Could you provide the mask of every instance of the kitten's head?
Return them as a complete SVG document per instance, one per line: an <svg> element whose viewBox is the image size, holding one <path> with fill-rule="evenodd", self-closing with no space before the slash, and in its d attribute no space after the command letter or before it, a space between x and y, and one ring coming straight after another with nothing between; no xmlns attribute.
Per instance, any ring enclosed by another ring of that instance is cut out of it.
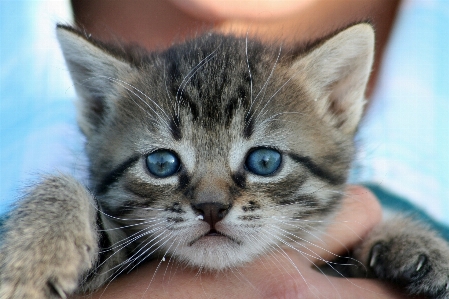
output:
<svg viewBox="0 0 449 299"><path fill-rule="evenodd" d="M374 39L373 29L367 24L357 24L301 49L279 45L266 45L245 38L208 34L161 52L148 53L138 48L126 48L106 46L69 27L58 26L58 36L80 99L79 124L87 139L86 149L90 160L91 186L99 201L107 227L121 227L131 243L141 243L133 258L139 260L156 251L173 256L192 265L209 269L220 269L239 265L279 244L300 242L314 226L334 213L341 197L353 151L352 138L362 114L365 88L371 69Z"/></svg>

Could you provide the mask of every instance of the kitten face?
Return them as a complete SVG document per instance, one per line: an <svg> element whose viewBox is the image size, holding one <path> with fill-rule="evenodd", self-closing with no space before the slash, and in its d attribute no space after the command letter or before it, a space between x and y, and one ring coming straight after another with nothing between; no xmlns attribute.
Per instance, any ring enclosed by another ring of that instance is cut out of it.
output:
<svg viewBox="0 0 449 299"><path fill-rule="evenodd" d="M120 232L108 234L116 251L126 247L131 256L128 262L137 262L158 252L197 267L216 270L240 265L261 254L288 243L294 244L310 237L315 225L333 215L341 198L352 153L352 138L362 111L364 90L372 62L373 34L370 25L360 24L299 51L226 36L207 35L158 53L147 53L134 49L126 52L108 47L84 37L72 29L60 26L58 35L81 101L80 108L80 125L88 140L86 147L90 160L91 183L103 212L102 219L106 229L121 228Z"/></svg>

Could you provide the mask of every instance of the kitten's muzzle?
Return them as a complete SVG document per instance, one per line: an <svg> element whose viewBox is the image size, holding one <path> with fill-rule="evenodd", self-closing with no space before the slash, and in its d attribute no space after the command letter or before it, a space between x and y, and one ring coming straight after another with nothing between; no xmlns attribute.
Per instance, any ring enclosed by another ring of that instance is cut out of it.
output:
<svg viewBox="0 0 449 299"><path fill-rule="evenodd" d="M200 203L192 205L192 207L197 213L203 217L203 221L207 222L210 226L210 230L209 235L218 234L215 228L216 223L222 220L226 215L231 208L231 204L226 204L215 202L208 202L204 203Z"/></svg>

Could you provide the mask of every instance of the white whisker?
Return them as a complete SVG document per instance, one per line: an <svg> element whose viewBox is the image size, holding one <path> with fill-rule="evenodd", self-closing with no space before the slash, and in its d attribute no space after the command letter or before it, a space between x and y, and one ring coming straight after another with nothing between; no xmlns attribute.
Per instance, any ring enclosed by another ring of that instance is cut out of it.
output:
<svg viewBox="0 0 449 299"><path fill-rule="evenodd" d="M184 78L180 85L179 84L178 90L176 94L176 99L179 100L179 96L182 92L187 84L190 80L203 65L207 64L210 60L214 58L218 50L218 48L217 47L214 51L209 54L203 59L193 68L189 72ZM182 99L181 102L182 104Z"/></svg>
<svg viewBox="0 0 449 299"><path fill-rule="evenodd" d="M246 114L247 117L248 115L252 109L254 103L258 98L262 91L264 91L264 95L263 93L262 98L264 97L266 92L266 88L273 74L279 60L281 54L282 48L282 44L279 49L279 53L278 54L275 62L267 79L262 87L259 91L254 100L254 102L252 98L252 80L251 83L251 104ZM250 123L254 116L253 114L250 119L246 121L246 126ZM257 105L254 109L256 111L260 104L260 100ZM249 69L249 63L247 60L248 66ZM248 61L248 56L247 59Z"/></svg>
<svg viewBox="0 0 449 299"><path fill-rule="evenodd" d="M176 236L173 241L166 250L163 256L163 257L156 267L156 268L151 279L146 288L143 294L146 294L148 291L150 287L150 286L154 279L162 263L165 259L165 257L170 250L174 243L175 243L176 239ZM139 263L133 267L130 271L139 264ZM164 275L165 277L165 273L164 271ZM164 245L163 243L161 246ZM168 242L169 238L167 241ZM151 256L151 253L150 254Z"/></svg>
<svg viewBox="0 0 449 299"><path fill-rule="evenodd" d="M310 256L310 255L298 249L285 240L274 234L271 234L268 230L264 230L274 238L289 248L299 253L310 262L314 265L316 265L307 257ZM280 250L284 253L284 256L296 270L308 288L313 294L314 292L310 285L305 278L301 272L297 267L296 265L286 252L280 246L276 244ZM327 279L331 284L333 286L332 282L326 277Z"/></svg>
<svg viewBox="0 0 449 299"><path fill-rule="evenodd" d="M141 222L133 224L124 225L122 226L105 229L99 229L98 232L104 232L117 230L121 230L125 228L127 228L139 226L149 224L159 219L160 218L153 217L151 218L147 218L148 220Z"/></svg>
<svg viewBox="0 0 449 299"><path fill-rule="evenodd" d="M248 51L248 32L247 32L245 40L245 49L246 61L249 75L250 79L250 101L252 107L253 101L253 80L250 66L249 62ZM248 113L250 110L249 108L249 110Z"/></svg>
<svg viewBox="0 0 449 299"><path fill-rule="evenodd" d="M130 257L123 262L111 269L111 270L115 268L122 269L115 273L113 277L110 277L111 282L112 281L126 270L128 269L128 273L154 253L162 247L167 242L171 239L172 234L165 235L163 234L167 231L163 231L162 233L152 238L150 242L146 242L141 248ZM152 243L154 240L158 240L156 242ZM154 249L148 253L153 247ZM161 245L160 243L165 240ZM154 247L157 245L158 245L155 249ZM148 245L152 245L150 246L147 248ZM141 257L145 256L145 258ZM160 238L158 237L163 236Z"/></svg>
<svg viewBox="0 0 449 299"><path fill-rule="evenodd" d="M154 113L158 118L157 124L161 127L163 127L162 124L163 123L167 129L171 130L171 128L169 124L166 119L165 119L152 107L143 99L141 97L128 87L124 84L130 85L125 82L123 84L121 80L120 80L108 77L106 78L118 84L133 95L137 97L140 101ZM161 110L162 110L168 119L169 121L169 118L161 107L148 97L141 92L141 91L137 89L137 91L141 93L155 105ZM133 97L130 97L131 100L148 115L152 116L145 108L141 106L135 101ZM162 123L158 122L161 121Z"/></svg>
<svg viewBox="0 0 449 299"><path fill-rule="evenodd" d="M175 114L174 118L179 118L179 112L178 103L175 98L172 100L171 96L168 90L166 75L166 71L165 73L166 68L165 61L164 62L164 83L165 89L167 96L167 103L172 109L174 114ZM178 123L172 118L173 122L174 123L176 127L178 127Z"/></svg>
<svg viewBox="0 0 449 299"><path fill-rule="evenodd" d="M295 77L293 76L292 76L280 87L276 90L274 94L273 94L259 111L255 117L255 118L257 121L262 113L265 114L266 110L268 105L277 94Z"/></svg>
<svg viewBox="0 0 449 299"><path fill-rule="evenodd" d="M125 87L126 84L126 86L131 88L139 93L143 96L159 109L164 115L167 119L171 119L170 118L166 113L165 110L160 107L160 105L158 105L156 101L152 100L149 96L142 92L141 90L134 86L122 80L121 80L114 78L108 77L109 80L114 80L114 82L124 84L121 86ZM150 105L139 96L133 92L134 96L135 95L144 102L147 106L149 108L157 115L162 118Z"/></svg>

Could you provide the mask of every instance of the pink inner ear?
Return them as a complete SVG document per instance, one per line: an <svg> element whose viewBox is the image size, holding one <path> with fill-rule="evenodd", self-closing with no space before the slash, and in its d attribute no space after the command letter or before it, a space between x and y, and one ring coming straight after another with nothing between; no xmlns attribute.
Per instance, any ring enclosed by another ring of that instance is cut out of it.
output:
<svg viewBox="0 0 449 299"><path fill-rule="evenodd" d="M303 74L301 83L317 100L314 105L323 119L346 134L354 134L361 117L365 100L364 96L372 65L374 50L374 31L370 25L363 23L348 28L334 35L312 50L305 56L298 58L290 69L296 74Z"/></svg>

